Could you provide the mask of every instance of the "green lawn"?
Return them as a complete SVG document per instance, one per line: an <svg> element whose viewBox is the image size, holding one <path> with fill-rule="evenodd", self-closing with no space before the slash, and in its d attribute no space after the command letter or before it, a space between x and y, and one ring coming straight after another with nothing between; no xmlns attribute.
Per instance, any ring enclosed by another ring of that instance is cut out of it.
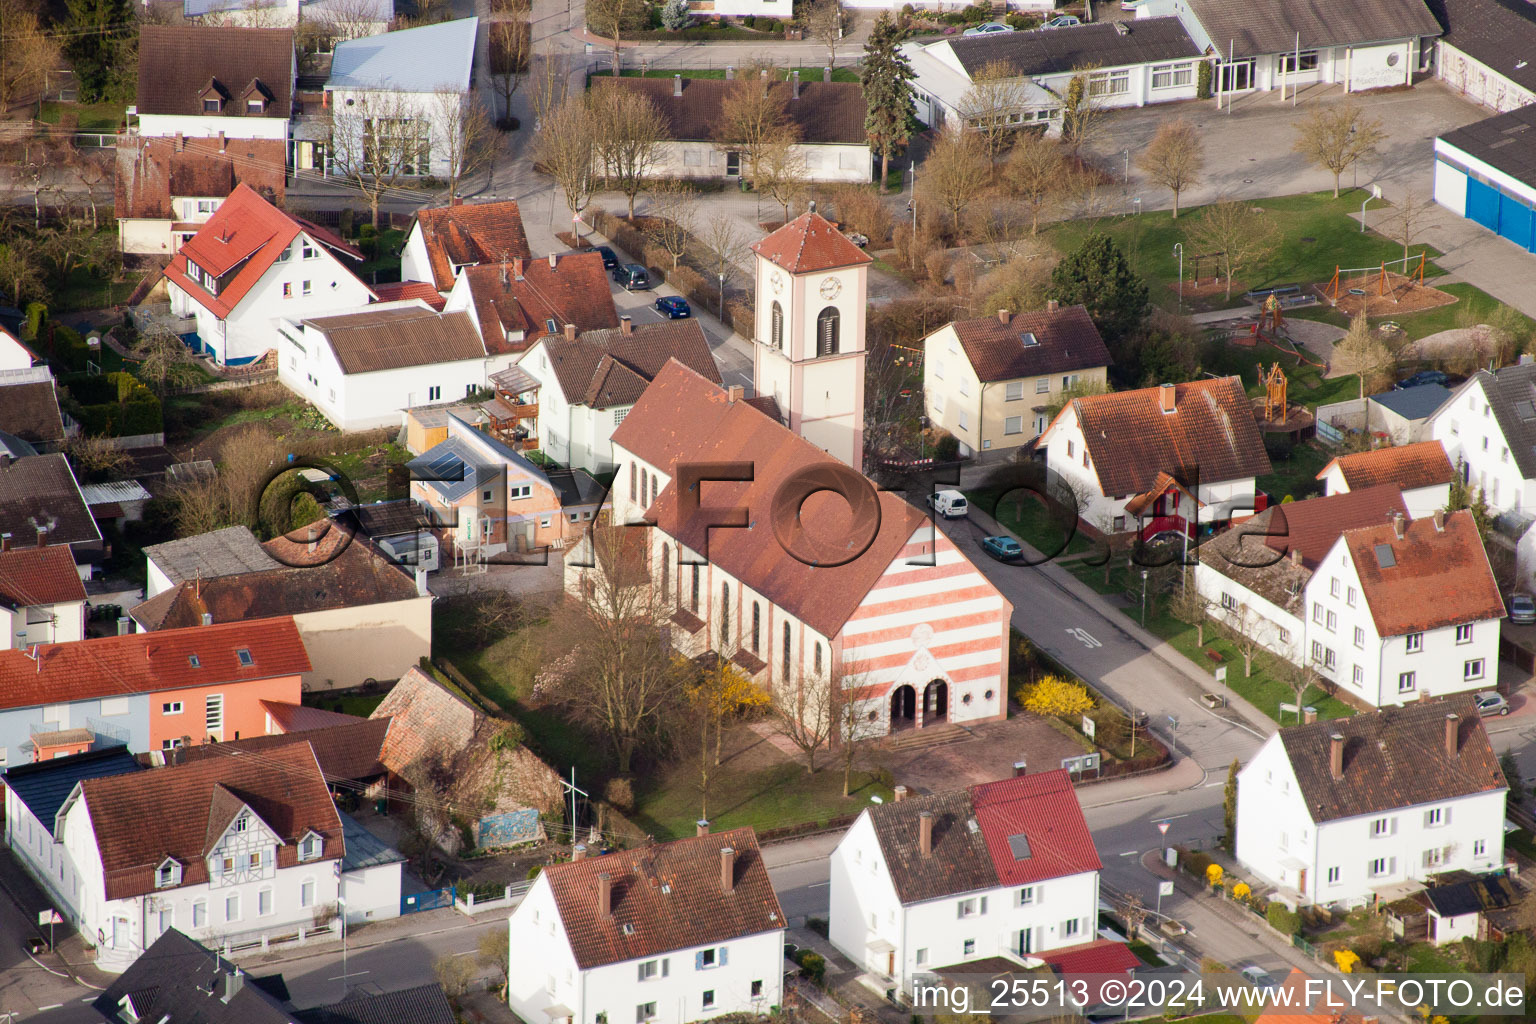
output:
<svg viewBox="0 0 1536 1024"><path fill-rule="evenodd" d="M660 69L654 68L643 71L633 68L626 68L621 71L621 77L670 78L679 74L688 79L725 79L725 68L670 68ZM840 67L832 70L832 82L855 83L861 81L855 69ZM798 69L801 73L801 82L821 81L821 72L816 69ZM778 68L772 70L777 80L788 80L792 71L797 69ZM748 33L749 37L764 39L770 38L761 33ZM588 78L601 77L601 73L595 73Z"/></svg>
<svg viewBox="0 0 1536 1024"><path fill-rule="evenodd" d="M54 315L77 311L109 308L114 305L125 303L138 283L137 276L123 280L108 280L96 271L78 266L63 278L51 275L47 281L48 292L46 301L50 312ZM110 207L103 207L102 213L110 225Z"/></svg>
<svg viewBox="0 0 1536 1024"><path fill-rule="evenodd" d="M1434 286L1456 297L1461 301L1421 312L1397 315L1388 314L1372 320L1391 321L1398 323L1410 339L1416 340L1423 337L1460 326L1466 317L1478 323L1503 303L1474 286L1463 282L1450 282ZM1324 305L1287 312L1286 316L1329 323L1342 327L1348 327L1348 318L1338 311ZM1522 314L1521 318L1527 331L1536 330L1536 322Z"/></svg>
<svg viewBox="0 0 1536 1024"><path fill-rule="evenodd" d="M1514 850L1531 859L1536 861L1536 845L1530 832L1523 829L1518 829L1507 834L1505 841L1506 847Z"/></svg>
<svg viewBox="0 0 1536 1024"><path fill-rule="evenodd" d="M710 782L711 797L707 810L713 828L724 829L750 825L759 830L809 822L823 823L834 817L856 813L869 805L871 795L889 801L893 793L869 772L855 771L852 797L842 797L842 766L823 761L815 775L808 775L801 763L787 763L744 771L733 770L728 762L715 770ZM634 821L661 840L692 835L701 811L698 768L694 758L688 758L639 783Z"/></svg>
<svg viewBox="0 0 1536 1024"><path fill-rule="evenodd" d="M305 705L365 718L369 716L384 698L384 694L363 695L355 694L335 695L323 691L304 694L303 701Z"/></svg>
<svg viewBox="0 0 1536 1024"><path fill-rule="evenodd" d="M1354 376L1324 378L1322 368L1266 345L1261 347L1242 347L1223 340L1209 342L1202 353L1201 368L1216 375L1237 375L1243 380L1248 394L1252 397L1263 396L1265 389L1257 371L1257 365L1262 363L1266 371L1271 364L1278 362L1288 380L1288 401L1312 407L1358 396L1358 378Z"/></svg>
<svg viewBox="0 0 1536 1024"><path fill-rule="evenodd" d="M1018 490L1004 492L998 488L984 488L966 492L968 501L994 517L1021 540L1050 558L1065 554L1076 554L1089 550L1091 543L1081 532L1074 532L1069 541L1061 526L1050 514L1044 503L1030 493Z"/></svg>
<svg viewBox="0 0 1536 1024"><path fill-rule="evenodd" d="M1327 192L1270 198L1254 201L1274 218L1283 238L1277 251L1265 264L1247 272L1239 270L1230 302L1221 293L1202 303L1186 301L1186 309L1217 309L1242 304L1241 290L1249 288L1328 281L1338 265L1356 268L1402 257L1402 245L1372 231L1361 233L1357 219L1361 194L1347 190L1336 200ZM1174 244L1183 244L1185 281L1192 280L1196 270L1194 256L1200 250L1190 235L1201 208L1185 208L1176 221L1169 211L1151 211L1138 215L1121 215L1101 219L1054 222L1045 232L1060 252L1071 252L1089 232L1100 229L1115 239L1150 286L1154 303L1171 309L1177 306L1178 259L1173 254ZM1214 260L1203 260L1198 271L1206 279L1218 273ZM1443 273L1431 263L1426 275ZM1423 246L1433 261L1440 253Z"/></svg>
<svg viewBox="0 0 1536 1024"><path fill-rule="evenodd" d="M57 124L66 113L77 114L79 118L77 130L81 132L114 133L121 127L125 112L125 105L117 102L105 102L93 104L53 101L45 101L42 105L39 120L51 124Z"/></svg>
<svg viewBox="0 0 1536 1024"><path fill-rule="evenodd" d="M1288 458L1271 458L1273 473L1257 479L1257 486L1278 502L1289 496L1297 500L1310 496L1317 496L1322 494L1322 483L1316 479L1316 475L1334 455L1315 440L1309 440L1291 448Z"/></svg>

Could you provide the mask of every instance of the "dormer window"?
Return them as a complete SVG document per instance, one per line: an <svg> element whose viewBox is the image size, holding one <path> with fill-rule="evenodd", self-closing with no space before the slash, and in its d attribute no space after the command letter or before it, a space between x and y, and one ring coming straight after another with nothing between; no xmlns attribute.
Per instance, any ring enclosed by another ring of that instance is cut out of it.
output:
<svg viewBox="0 0 1536 1024"><path fill-rule="evenodd" d="M321 856L323 848L323 840L317 833L310 831L303 837L298 846L298 861L304 862L316 859Z"/></svg>
<svg viewBox="0 0 1536 1024"><path fill-rule="evenodd" d="M204 113L209 113L216 114L220 112L221 104L219 99L210 97L206 98L202 101L202 108Z"/></svg>
<svg viewBox="0 0 1536 1024"><path fill-rule="evenodd" d="M247 99L246 110L247 114L259 115L263 114L265 109L265 101L262 99Z"/></svg>
<svg viewBox="0 0 1536 1024"><path fill-rule="evenodd" d="M166 888L178 886L181 881L181 865L172 858L168 858L159 865L156 871L155 882L156 888Z"/></svg>

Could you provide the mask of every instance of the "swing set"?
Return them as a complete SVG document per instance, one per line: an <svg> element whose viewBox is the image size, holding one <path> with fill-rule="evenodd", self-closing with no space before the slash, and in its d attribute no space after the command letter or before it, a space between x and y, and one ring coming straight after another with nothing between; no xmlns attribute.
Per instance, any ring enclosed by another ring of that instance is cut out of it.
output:
<svg viewBox="0 0 1536 1024"><path fill-rule="evenodd" d="M1358 279L1364 286L1374 277L1377 297L1390 297L1395 304L1399 301L1398 290L1400 286L1392 282L1389 269L1402 265L1403 270L1400 275L1410 289L1416 284L1422 288L1426 263L1426 254L1422 252L1418 257L1410 256L1402 259L1382 262L1379 266L1359 268L1342 268L1337 265L1335 272L1329 283L1322 291L1332 305L1336 307L1342 291L1347 294L1358 291L1364 296L1366 288L1353 289L1345 288L1346 282Z"/></svg>

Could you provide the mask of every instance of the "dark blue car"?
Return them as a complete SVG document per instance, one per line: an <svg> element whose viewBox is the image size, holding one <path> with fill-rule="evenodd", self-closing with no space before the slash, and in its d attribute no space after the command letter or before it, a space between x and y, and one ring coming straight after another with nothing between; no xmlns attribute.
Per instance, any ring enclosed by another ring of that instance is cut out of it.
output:
<svg viewBox="0 0 1536 1024"><path fill-rule="evenodd" d="M655 301L655 307L665 317L672 319L687 318L691 317L691 308L686 299L676 296L660 296Z"/></svg>
<svg viewBox="0 0 1536 1024"><path fill-rule="evenodd" d="M596 251L600 254L605 269L611 270L617 267L619 262L617 255L611 247L604 245L596 246Z"/></svg>

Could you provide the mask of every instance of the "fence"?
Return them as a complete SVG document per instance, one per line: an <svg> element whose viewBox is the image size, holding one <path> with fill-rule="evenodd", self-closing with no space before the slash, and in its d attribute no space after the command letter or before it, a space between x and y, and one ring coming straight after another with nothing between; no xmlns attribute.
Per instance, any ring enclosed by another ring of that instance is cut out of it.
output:
<svg viewBox="0 0 1536 1024"><path fill-rule="evenodd" d="M218 941L218 949L226 958L238 955L264 953L296 946L302 946L310 942L327 939L340 933L338 924L332 922L324 925L308 927L299 925L294 931L278 934L249 932L226 936Z"/></svg>
<svg viewBox="0 0 1536 1024"><path fill-rule="evenodd" d="M480 913L500 909L508 909L518 904L532 887L533 880L506 885L501 896L485 899L479 898L474 891L465 892L464 899L454 899L454 908L467 916L472 917Z"/></svg>
<svg viewBox="0 0 1536 1024"><path fill-rule="evenodd" d="M457 897L456 887L450 886L443 888L402 896L401 903L401 915L453 906Z"/></svg>

